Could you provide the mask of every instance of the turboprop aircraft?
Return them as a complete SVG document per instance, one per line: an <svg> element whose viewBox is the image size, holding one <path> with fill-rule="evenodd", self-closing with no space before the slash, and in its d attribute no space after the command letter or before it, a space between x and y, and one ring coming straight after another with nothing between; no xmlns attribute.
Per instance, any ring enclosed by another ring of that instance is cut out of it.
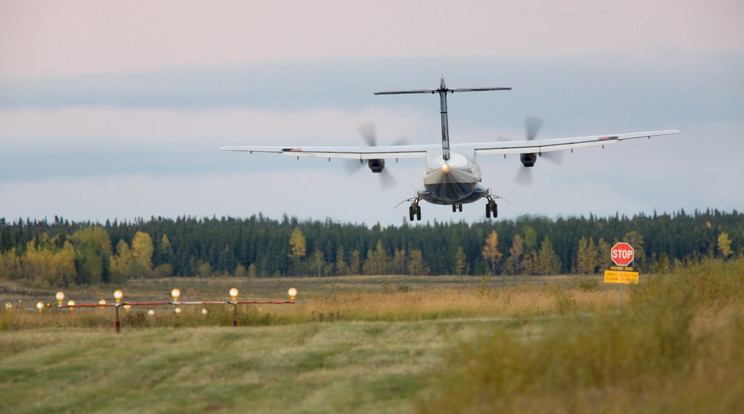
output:
<svg viewBox="0 0 744 414"><path fill-rule="evenodd" d="M489 189L483 185L481 171L475 156L519 154L521 162L525 168L533 167L538 157L557 151L596 146L606 146L626 140L679 133L679 130L667 130L536 140L534 139L542 122L539 118L528 117L526 121L527 129L527 139L518 141L503 141L455 144L451 145L448 127L447 94L464 92L512 90L508 87L459 88L449 89L443 76L438 89L427 89L375 92L374 95L417 94L438 94L440 101L441 127L441 145L402 145L376 146L373 128L366 126L360 129L371 146L225 146L220 150L272 153L295 157L337 158L365 162L373 173L385 174L385 160L407 158L426 158L427 166L422 188L410 199L409 220L421 220L421 201L442 205L451 205L453 212L462 211L463 204L473 203L483 198L487 200L485 212L487 218L498 216L498 209L495 200L502 197L492 195Z"/></svg>

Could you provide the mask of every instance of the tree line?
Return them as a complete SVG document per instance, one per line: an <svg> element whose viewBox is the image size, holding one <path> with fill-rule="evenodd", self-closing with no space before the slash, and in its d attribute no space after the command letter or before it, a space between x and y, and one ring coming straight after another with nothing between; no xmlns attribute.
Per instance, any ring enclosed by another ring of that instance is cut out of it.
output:
<svg viewBox="0 0 744 414"><path fill-rule="evenodd" d="M710 210L687 213L683 210L673 214L597 217L550 218L527 216L512 220L468 224L455 222L381 227L323 221L299 221L295 218L269 219L259 214L246 218L156 218L98 223L69 221L56 216L53 220L0 220L0 279L25 280L42 285L63 286L73 284L124 283L131 278L151 277L232 275L242 277L321 276L358 274L457 275L497 274L501 275L579 273L594 274L610 266L609 249L617 241L627 241L635 248L635 269L662 273L679 262L709 256L728 258L744 255L744 217L742 213Z"/></svg>

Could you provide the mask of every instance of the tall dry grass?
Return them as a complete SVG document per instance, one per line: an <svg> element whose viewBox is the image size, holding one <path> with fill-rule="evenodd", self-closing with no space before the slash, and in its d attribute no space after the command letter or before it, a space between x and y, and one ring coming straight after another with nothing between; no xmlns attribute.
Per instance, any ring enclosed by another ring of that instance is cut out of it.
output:
<svg viewBox="0 0 744 414"><path fill-rule="evenodd" d="M707 260L667 275L654 277L629 291L630 300L621 312L602 310L592 313L574 312L539 329L505 327L457 346L449 355L434 390L418 401L421 412L548 412L552 413L603 412L737 412L744 404L744 341L744 269L740 263Z"/></svg>

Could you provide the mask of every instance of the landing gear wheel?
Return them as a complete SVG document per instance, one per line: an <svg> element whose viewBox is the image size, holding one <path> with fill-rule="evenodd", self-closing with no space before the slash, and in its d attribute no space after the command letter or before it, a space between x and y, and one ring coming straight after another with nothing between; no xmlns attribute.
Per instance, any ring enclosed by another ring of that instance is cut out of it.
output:
<svg viewBox="0 0 744 414"><path fill-rule="evenodd" d="M459 212L462 212L463 207L462 204L459 204L458 207Z"/></svg>
<svg viewBox="0 0 744 414"><path fill-rule="evenodd" d="M486 217L490 219L492 214L495 219L498 215L498 208L496 203L491 201L492 202L487 203L486 206Z"/></svg>
<svg viewBox="0 0 744 414"><path fill-rule="evenodd" d="M417 221L421 221L421 208L418 204L414 204L410 206L409 207L409 221L414 221L414 216Z"/></svg>

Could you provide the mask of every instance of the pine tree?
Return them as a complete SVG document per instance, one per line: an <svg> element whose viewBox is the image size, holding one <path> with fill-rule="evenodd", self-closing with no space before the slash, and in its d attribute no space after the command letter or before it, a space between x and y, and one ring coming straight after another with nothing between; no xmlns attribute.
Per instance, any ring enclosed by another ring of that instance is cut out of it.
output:
<svg viewBox="0 0 744 414"><path fill-rule="evenodd" d="M467 261L466 263L467 258L465 254L464 250L462 246L458 246L457 248L455 260L455 273L458 275L462 275L467 273Z"/></svg>
<svg viewBox="0 0 744 414"><path fill-rule="evenodd" d="M410 251L410 258L408 266L408 271L410 275L429 275L430 271L429 267L425 264L422 251L418 249L415 249Z"/></svg>
<svg viewBox="0 0 744 414"><path fill-rule="evenodd" d="M540 244L538 256L537 268L538 274L545 275L555 275L560 271L561 265L560 259L558 257L555 253L552 245L547 235Z"/></svg>
<svg viewBox="0 0 744 414"><path fill-rule="evenodd" d="M598 251L591 237L587 239L585 236L580 239L578 249L576 263L576 272L580 274L594 274L598 263Z"/></svg>

